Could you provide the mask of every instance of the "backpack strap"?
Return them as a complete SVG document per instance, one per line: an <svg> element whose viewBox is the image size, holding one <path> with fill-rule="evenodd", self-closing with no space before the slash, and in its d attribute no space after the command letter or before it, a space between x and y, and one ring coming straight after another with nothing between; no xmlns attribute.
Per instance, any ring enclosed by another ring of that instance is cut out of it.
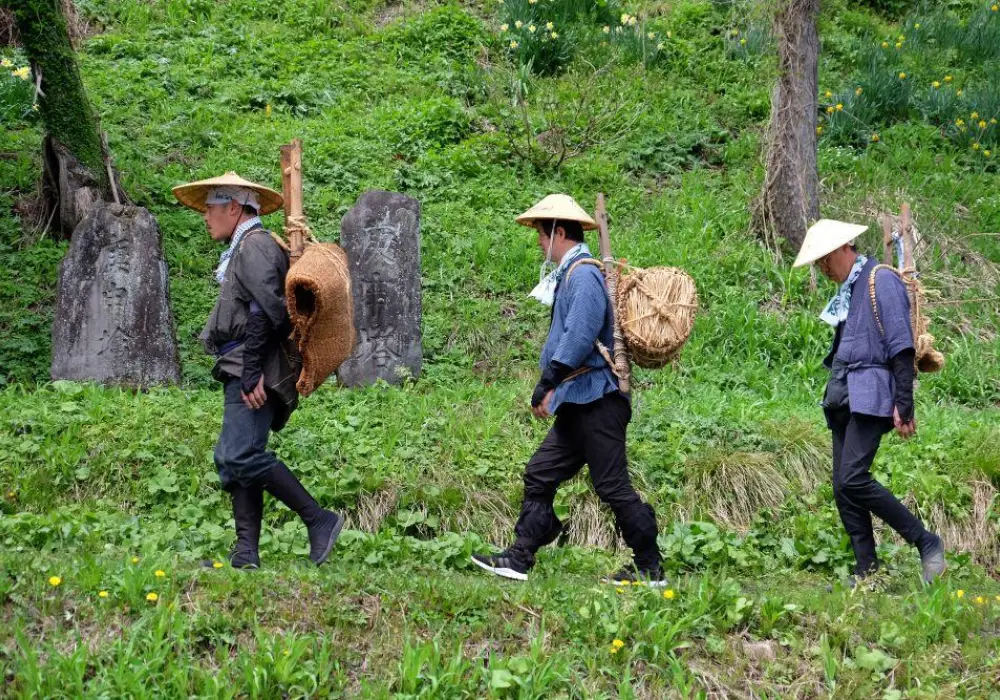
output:
<svg viewBox="0 0 1000 700"><path fill-rule="evenodd" d="M604 265L600 260L591 257L589 258L582 258L572 263L566 273L565 278L567 282L575 269L581 265L593 265L599 268L599 270L604 274Z"/></svg>

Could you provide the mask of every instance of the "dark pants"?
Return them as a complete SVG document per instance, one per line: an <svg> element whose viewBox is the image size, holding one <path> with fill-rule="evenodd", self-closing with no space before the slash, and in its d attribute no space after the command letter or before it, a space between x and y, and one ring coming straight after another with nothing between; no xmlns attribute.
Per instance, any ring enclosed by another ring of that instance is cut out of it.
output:
<svg viewBox="0 0 1000 700"><path fill-rule="evenodd" d="M259 485L264 476L279 462L273 452L267 450L268 439L277 410L278 399L269 395L267 402L262 408L255 410L249 408L242 402L240 382L237 378L227 379L224 385L225 400L222 429L213 454L223 489L230 491L237 486L248 488Z"/></svg>
<svg viewBox="0 0 1000 700"><path fill-rule="evenodd" d="M612 510L623 537L634 553L636 564L640 569L657 568L660 563L660 554L656 543L657 529L653 508L642 501L630 482L626 454L626 430L631 417L631 405L621 394L614 393L588 404L564 404L560 406L553 426L527 465L524 476L524 504L515 528L516 540L513 547L520 549L531 563L538 549L555 538L561 526L553 507L553 500L560 484L576 475L585 464L589 465L591 480L598 495Z"/></svg>
<svg viewBox="0 0 1000 700"><path fill-rule="evenodd" d="M839 411L827 413L827 418L833 435L833 490L837 506L846 531L850 538L856 561L855 574L864 575L878 569L878 563L872 521L873 514L889 525L909 543L920 547L924 545L929 535L920 520L914 515L890 492L871 476L870 470L883 435L893 429L892 419Z"/></svg>

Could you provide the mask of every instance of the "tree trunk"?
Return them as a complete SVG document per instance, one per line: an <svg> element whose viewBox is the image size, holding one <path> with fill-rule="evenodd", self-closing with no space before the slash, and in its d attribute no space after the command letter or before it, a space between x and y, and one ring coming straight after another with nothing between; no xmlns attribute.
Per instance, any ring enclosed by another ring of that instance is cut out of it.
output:
<svg viewBox="0 0 1000 700"><path fill-rule="evenodd" d="M39 88L39 109L47 134L43 191L46 199L46 219L51 218L54 227L67 237L88 212L81 206L88 202L117 199L117 190L109 175L109 159L103 144L97 118L87 98L63 11L62 0L14 0L13 7L19 38L28 57ZM77 193L82 187L94 191Z"/></svg>
<svg viewBox="0 0 1000 700"><path fill-rule="evenodd" d="M784 239L796 250L801 244L807 229L819 216L817 152L817 111L819 39L817 29L820 0L778 0L775 22L775 33L778 41L779 75L772 97L772 113L769 127L765 182L755 210L755 226L775 247Z"/></svg>

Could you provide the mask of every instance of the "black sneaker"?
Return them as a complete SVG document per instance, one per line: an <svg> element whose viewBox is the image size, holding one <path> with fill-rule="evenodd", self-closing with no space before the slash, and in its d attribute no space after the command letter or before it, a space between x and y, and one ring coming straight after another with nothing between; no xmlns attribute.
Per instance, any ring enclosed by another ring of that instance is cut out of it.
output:
<svg viewBox="0 0 1000 700"><path fill-rule="evenodd" d="M612 584L620 586L630 585L639 586L648 586L654 588L660 588L668 586L668 580L660 566L653 569L639 569L634 566L627 566L617 573L603 579L604 583Z"/></svg>
<svg viewBox="0 0 1000 700"><path fill-rule="evenodd" d="M234 550L229 553L228 560L231 567L235 569L251 570L260 568L260 560L257 552L253 551L238 551ZM221 568L222 564L213 560L209 559L200 561L203 568Z"/></svg>
<svg viewBox="0 0 1000 700"><path fill-rule="evenodd" d="M489 555L473 554L470 559L478 566L498 576L515 580L526 581L530 566L512 550L509 549L496 555Z"/></svg>

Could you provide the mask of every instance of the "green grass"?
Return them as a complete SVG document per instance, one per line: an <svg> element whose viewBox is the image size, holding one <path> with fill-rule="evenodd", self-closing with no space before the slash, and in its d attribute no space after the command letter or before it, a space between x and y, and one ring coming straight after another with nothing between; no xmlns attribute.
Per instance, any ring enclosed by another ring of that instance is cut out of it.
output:
<svg viewBox="0 0 1000 700"><path fill-rule="evenodd" d="M773 44L763 9L741 3L689 1L645 5L539 0L574 40L548 69L509 49L500 25L538 5L228 0L78 0L95 33L81 45L81 69L129 194L156 215L163 233L184 376L182 387L139 393L47 380L55 280L67 243L24 231L17 203L34 195L40 171L40 129L20 82L0 86L0 444L0 673L11 696L690 697L992 697L999 671L1000 587L988 574L1000 565L1000 434L999 239L1000 215L997 173L952 131L954 109L971 112L994 99L996 77L969 51L942 46L966 17L982 33L995 21L976 3L951 4L950 14L907 14L895 3L876 3L891 19L847 2L823 6L821 89L878 126L879 142L828 127L819 151L823 215L872 223L864 247L879 248L878 214L909 200L929 248L920 260L935 334L949 361L943 372L919 380L917 440L886 439L874 471L949 540L951 571L938 586L919 588L916 554L884 530L880 553L891 569L874 591L845 592L839 583L852 561L829 485L829 438L817 406L830 331L816 316L832 287L763 248L748 230L773 77ZM322 501L347 514L349 525L329 564L318 571L306 565L306 532L290 513L267 500L261 572L200 569L199 559L222 557L232 540L231 514L210 457L221 419L221 395L195 338L215 299L211 271L219 257L197 218L171 200L171 185L228 170L277 186L277 145L303 137L307 216L320 238L335 239L341 217L366 188L407 191L422 201L424 376L403 386L344 391L327 385L307 400L272 445ZM597 584L625 556L610 520L582 476L564 487L555 505L570 527L562 545L543 552L527 586L492 580L468 564L469 552L506 543L519 507L522 467L546 430L526 409L548 313L528 298L539 262L533 239L512 217L550 191L568 191L589 208L597 191L608 193L614 250L635 265L677 264L695 276L702 309L678 365L657 372L639 371L629 449L634 481L657 510L673 598ZM574 139L610 109L632 126L610 130L557 169L541 135L558 128ZM914 81L903 110L886 110L892 76L864 59L900 33L910 38L898 60ZM930 82L948 74L963 97L933 105ZM602 44L623 13L637 16L636 30ZM651 30L667 42L651 56L643 40ZM511 134L536 144L519 156L508 142ZM939 22L937 45L917 40Z"/></svg>

